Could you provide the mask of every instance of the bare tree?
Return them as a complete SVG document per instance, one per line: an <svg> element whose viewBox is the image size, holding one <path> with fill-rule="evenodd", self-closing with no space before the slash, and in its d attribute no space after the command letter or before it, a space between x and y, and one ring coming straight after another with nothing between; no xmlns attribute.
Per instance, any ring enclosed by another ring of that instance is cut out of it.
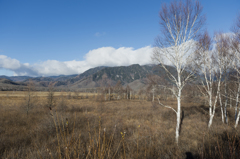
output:
<svg viewBox="0 0 240 159"><path fill-rule="evenodd" d="M117 100L119 100L123 89L122 86L121 81L118 81L114 87L114 91L117 95Z"/></svg>
<svg viewBox="0 0 240 159"><path fill-rule="evenodd" d="M102 76L102 81L101 79L100 86L102 87L105 99L106 101L107 99L107 95L106 95L108 92L109 96L108 94L109 98L110 101L111 97L111 92L112 80L110 79L108 79L108 77L106 73L105 72Z"/></svg>
<svg viewBox="0 0 240 159"><path fill-rule="evenodd" d="M240 68L236 68L238 71L232 73L230 77L231 77L231 86L230 91L231 95L230 99L234 100L235 102L235 126L236 128L238 124L237 117L239 121L238 114L238 107L239 103L240 87L240 73L239 75L240 70L239 70ZM237 61L233 62L234 63Z"/></svg>
<svg viewBox="0 0 240 159"><path fill-rule="evenodd" d="M27 117L29 113L29 112L33 107L34 100L33 99L34 84L32 80L29 80L28 85L27 83L27 88L26 103L26 107Z"/></svg>
<svg viewBox="0 0 240 159"><path fill-rule="evenodd" d="M141 88L138 92L138 95L139 99L143 100L145 95L145 89Z"/></svg>
<svg viewBox="0 0 240 159"><path fill-rule="evenodd" d="M228 101L230 97L228 91L229 93L228 89L229 73L232 68L233 64L232 66L233 55L231 49L231 37L225 34L221 33L217 33L215 36L216 46L217 46L216 48L218 52L219 59L221 59L221 66L224 79L223 82L223 88L222 93L219 94L219 98L222 114L222 121L226 123L228 123L227 108L229 102ZM224 99L224 104L223 106L222 99Z"/></svg>
<svg viewBox="0 0 240 159"><path fill-rule="evenodd" d="M80 91L76 90L74 92L74 97L75 99L79 99L79 92Z"/></svg>
<svg viewBox="0 0 240 159"><path fill-rule="evenodd" d="M154 102L155 97L156 93L159 88L159 85L160 87L162 80L161 81L161 77L158 76L153 74L149 74L147 77L146 82L148 84L147 91L150 91L152 94L152 102Z"/></svg>
<svg viewBox="0 0 240 159"><path fill-rule="evenodd" d="M240 79L239 74L238 72L237 82L238 86L235 95L236 93L235 98L235 104L236 102L235 107L235 129L237 126L239 121L240 115L240 110L238 107L239 103L240 88ZM239 109L239 111L237 110Z"/></svg>
<svg viewBox="0 0 240 159"><path fill-rule="evenodd" d="M106 73L105 72L102 76L102 80L100 81L100 85L102 88L102 94L104 94L105 102L107 99L106 94L106 90L108 78Z"/></svg>
<svg viewBox="0 0 240 159"><path fill-rule="evenodd" d="M108 97L109 95L109 100L111 100L112 86L112 81L110 80L108 80L108 95L109 93Z"/></svg>
<svg viewBox="0 0 240 159"><path fill-rule="evenodd" d="M125 89L126 93L126 99L131 99L132 95L132 90L130 86L128 84Z"/></svg>
<svg viewBox="0 0 240 159"><path fill-rule="evenodd" d="M56 102L54 98L54 84L52 83L50 83L48 87L48 91L47 104L48 109L49 108L51 114L52 109L56 104Z"/></svg>
<svg viewBox="0 0 240 159"><path fill-rule="evenodd" d="M218 99L220 95L220 90L222 75L222 59L220 59L224 56L221 56L222 50L222 46L220 41L219 40L217 44L216 42L216 49L217 50L213 51L212 45L213 47L212 40L206 31L199 39L199 40L196 46L197 46L196 53L195 51L194 63L198 71L197 73L202 75L203 77L201 81L203 89L199 89L202 93L204 96L208 97L209 113L209 117L208 128L210 128L212 124L213 118L215 114L216 106ZM218 91L214 92L214 87L215 83L217 86L217 90Z"/></svg>
<svg viewBox="0 0 240 159"><path fill-rule="evenodd" d="M174 88L169 88L177 99L177 109L163 104L159 101L159 104L163 106L171 109L175 112L177 117L176 132L176 143L178 143L180 125L181 109L181 96L182 90L189 79L193 76L193 72L186 72L187 66L192 52L194 48L193 44L195 39L197 39L201 29L205 22L205 18L202 14L202 7L198 1L193 2L190 0L186 0L185 2L179 1L173 1L168 7L165 3L162 7L159 13L160 20L161 34L157 37L155 42L156 46L152 57L153 61L161 64L169 78L172 83L174 83ZM166 61L176 69L176 74L172 73L164 64L166 64Z"/></svg>
<svg viewBox="0 0 240 159"><path fill-rule="evenodd" d="M234 26L233 26L232 30L234 34L232 41L232 49L235 56L234 57L238 60L234 60L233 62L234 68L237 72L239 75L240 73L239 67L240 61L240 13L239 15ZM239 121L240 115L240 108L238 108L238 104L239 104L238 100L239 100L238 98L240 89L239 89L238 89L236 97L235 115L235 129L237 126ZM240 88L240 82L239 84L239 88Z"/></svg>

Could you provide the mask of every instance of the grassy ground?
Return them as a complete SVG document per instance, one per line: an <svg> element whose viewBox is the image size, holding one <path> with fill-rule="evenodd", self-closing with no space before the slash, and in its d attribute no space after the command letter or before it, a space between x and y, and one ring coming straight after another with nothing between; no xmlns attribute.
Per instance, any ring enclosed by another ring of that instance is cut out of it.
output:
<svg viewBox="0 0 240 159"><path fill-rule="evenodd" d="M200 103L194 103L189 99L184 101L182 106L183 112L179 143L178 147L175 143L175 136L176 116L172 110L158 106L158 104L143 100L124 100L104 101L102 95L90 94L78 94L77 98L72 92L71 94L62 92L55 93L54 99L55 103L52 110L48 109L47 92L32 93L31 98L32 104L28 116L26 112L26 103L27 101L26 92L0 92L0 158L87 158L180 158L240 158L239 135L239 129L233 129L233 110L229 109L229 118L231 119L229 125L223 124L221 122L220 110L217 111L211 130L207 130L208 116L208 108ZM176 100L170 99L164 103L172 106L176 106Z"/></svg>
<svg viewBox="0 0 240 159"><path fill-rule="evenodd" d="M25 91L27 92L21 91L0 91L0 97L12 97L10 96L19 97L23 97L29 92ZM76 93L74 92L54 92L54 94L56 97L61 96L67 96L71 95L72 96L76 96ZM34 96L47 97L49 93L50 92L32 92L32 93ZM78 93L79 96L87 96L85 95L91 96L98 95L95 93Z"/></svg>

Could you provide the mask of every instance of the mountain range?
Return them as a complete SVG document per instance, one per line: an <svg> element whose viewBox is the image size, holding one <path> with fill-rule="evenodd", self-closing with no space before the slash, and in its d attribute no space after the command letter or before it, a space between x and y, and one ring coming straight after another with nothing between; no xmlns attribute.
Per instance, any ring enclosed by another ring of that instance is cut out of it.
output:
<svg viewBox="0 0 240 159"><path fill-rule="evenodd" d="M24 90L30 80L34 82L35 87L39 89L39 90L43 90L47 88L51 84L57 89L61 90L66 89L75 90L85 88L92 88L106 86L114 86L119 80L124 87L128 85L134 90L138 90L146 86L146 84L144 81L149 74L153 74L164 77L165 73L164 69L158 65L143 65L141 66L138 64L128 66L108 67L104 66L92 68L80 74L68 75L51 76L45 77L40 77L18 76L0 76L0 90ZM165 66L174 74L176 73L175 69L171 66Z"/></svg>

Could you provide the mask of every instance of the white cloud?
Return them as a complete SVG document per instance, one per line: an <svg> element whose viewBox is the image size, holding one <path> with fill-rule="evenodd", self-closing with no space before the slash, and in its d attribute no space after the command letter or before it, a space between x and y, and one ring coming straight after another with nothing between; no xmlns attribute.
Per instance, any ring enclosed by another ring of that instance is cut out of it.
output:
<svg viewBox="0 0 240 159"><path fill-rule="evenodd" d="M121 47L117 49L110 47L104 47L92 50L88 52L85 56L85 61L77 61L75 60L62 62L54 60L48 60L43 62L37 63L31 65L28 63L21 63L17 60L11 58L4 55L0 55L0 68L2 68L13 71L15 76L16 75L42 76L58 75L62 74L66 75L77 74L81 73L91 68L99 66L125 66L133 64L138 64L142 65L151 63L151 59L152 49L154 49L148 46L142 48L134 50L133 48Z"/></svg>
<svg viewBox="0 0 240 159"><path fill-rule="evenodd" d="M141 65L150 63L151 61L152 48L149 46L148 46L135 50L133 48L129 48L123 47L116 49L112 47L104 47L92 50L87 53L85 57L86 58L86 62L92 66L96 67L97 66L118 66L135 64L139 64Z"/></svg>
<svg viewBox="0 0 240 159"><path fill-rule="evenodd" d="M0 55L0 68L11 69L9 70L14 69L15 69L19 68L21 64L20 63L18 60L10 58L4 55Z"/></svg>

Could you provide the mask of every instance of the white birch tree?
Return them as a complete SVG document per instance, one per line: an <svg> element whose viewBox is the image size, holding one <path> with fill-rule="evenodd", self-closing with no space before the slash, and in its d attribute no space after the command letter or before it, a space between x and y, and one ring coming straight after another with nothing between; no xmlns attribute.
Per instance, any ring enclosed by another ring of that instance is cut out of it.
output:
<svg viewBox="0 0 240 159"><path fill-rule="evenodd" d="M239 119L238 116L238 107L239 103L240 89L240 79L239 68L235 68L239 70L233 73L235 74L231 75L231 81L233 85L233 88L230 89L231 95L230 99L234 100L235 102L235 117L234 115L235 123L235 128L237 127ZM235 59L233 63L236 63L237 62Z"/></svg>
<svg viewBox="0 0 240 159"><path fill-rule="evenodd" d="M223 62L221 54L222 48L221 42L219 40L216 44L216 47L214 51L213 48L213 44L212 40L206 31L199 39L198 44L197 42L197 47L194 58L194 64L198 71L196 72L201 75L203 76L201 77L200 77L203 89L200 88L201 93L208 98L209 113L209 117L208 128L210 128L212 124L213 119L215 115L216 105L217 105L218 97L220 97L220 91L222 75L222 62ZM214 91L214 84L217 88L215 93ZM223 111L221 106L222 117L223 115ZM222 101L220 99L220 105Z"/></svg>
<svg viewBox="0 0 240 159"><path fill-rule="evenodd" d="M228 124L227 107L229 102L227 101L230 99L229 90L228 92L229 77L229 73L232 69L233 67L232 63L233 59L233 54L231 48L231 36L222 33L218 33L217 35L216 33L215 39L219 58L218 56L218 58L222 60L221 66L224 79L223 82L223 89L224 90L220 91L219 97L222 114L222 120L227 124ZM222 103L222 98L223 100L224 103Z"/></svg>
<svg viewBox="0 0 240 159"><path fill-rule="evenodd" d="M238 60L234 60L233 62L234 68L237 72L239 75L240 73L239 66L240 60L240 13L236 21L235 25L234 25L232 30L234 34L232 41L232 48L234 55L234 57ZM240 115L240 108L238 108L238 102L239 104L238 100L239 91L238 89L236 97L235 114L235 129L237 126L239 121Z"/></svg>
<svg viewBox="0 0 240 159"><path fill-rule="evenodd" d="M160 22L159 21L161 34L156 38L155 44L156 46L152 58L154 62L160 63L170 80L174 84L173 88L168 88L173 93L177 100L177 109L174 109L173 107L162 104L159 99L159 104L167 108L171 109L176 113L177 119L176 130L176 134L175 138L177 145L179 138L180 120L181 114L181 102L182 90L187 82L193 75L193 73L186 71L189 57L191 56L191 52L193 52L194 46L193 44L195 39L197 38L199 34L201 29L205 22L205 18L202 14L202 7L198 1L185 0L187 1L174 1L168 6L165 4L163 4L159 12ZM175 66L175 73L171 72L165 65L167 60L170 65Z"/></svg>

